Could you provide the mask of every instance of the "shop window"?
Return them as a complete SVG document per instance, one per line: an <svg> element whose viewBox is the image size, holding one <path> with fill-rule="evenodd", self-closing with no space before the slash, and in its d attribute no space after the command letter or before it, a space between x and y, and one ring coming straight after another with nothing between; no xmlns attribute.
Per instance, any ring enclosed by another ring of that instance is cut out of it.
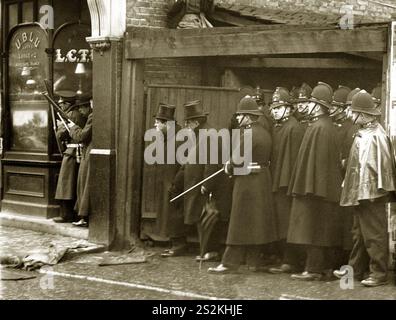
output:
<svg viewBox="0 0 396 320"><path fill-rule="evenodd" d="M76 23L64 26L56 33L53 46L54 50L54 65L53 69L54 87L54 91L66 90L75 92L78 98L83 100L92 95L92 51L85 39L90 35L90 26Z"/></svg>
<svg viewBox="0 0 396 320"><path fill-rule="evenodd" d="M10 29L18 24L18 3L14 4L12 4L8 5L8 30L10 30Z"/></svg>
<svg viewBox="0 0 396 320"><path fill-rule="evenodd" d="M33 22L34 20L34 6L33 1L29 1L31 2L24 2L22 5L22 22Z"/></svg>
<svg viewBox="0 0 396 320"><path fill-rule="evenodd" d="M41 92L45 90L44 79L46 79L48 74L48 60L45 50L48 44L46 34L38 25L22 26L13 32L9 45L9 59L8 68L11 132L11 137L10 149L16 151L41 152L46 153L48 146L48 109L43 99Z"/></svg>

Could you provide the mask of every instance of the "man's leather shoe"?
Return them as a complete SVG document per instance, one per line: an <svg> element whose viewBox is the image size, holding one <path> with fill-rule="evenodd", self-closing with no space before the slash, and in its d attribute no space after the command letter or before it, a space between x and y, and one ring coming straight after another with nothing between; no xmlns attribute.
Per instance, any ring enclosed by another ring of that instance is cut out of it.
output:
<svg viewBox="0 0 396 320"><path fill-rule="evenodd" d="M288 264L282 264L281 266L269 268L268 272L275 274L287 273L291 273L295 271L295 268Z"/></svg>
<svg viewBox="0 0 396 320"><path fill-rule="evenodd" d="M161 255L161 257L174 257L182 255L186 250L187 245L180 245L182 246L173 247L170 249L166 249Z"/></svg>
<svg viewBox="0 0 396 320"><path fill-rule="evenodd" d="M319 273L311 273L307 271L302 272L304 273L298 274L293 274L292 273L291 278L296 280L311 281L321 280L323 277L323 275Z"/></svg>
<svg viewBox="0 0 396 320"><path fill-rule="evenodd" d="M213 267L208 268L208 273L219 274L224 274L229 273L237 270L235 269L226 267L222 264L221 264L216 267L213 268Z"/></svg>
<svg viewBox="0 0 396 320"><path fill-rule="evenodd" d="M386 278L384 279L379 279L372 277L370 277L366 279L361 281L361 284L367 287L375 287L384 285L388 284L388 282Z"/></svg>

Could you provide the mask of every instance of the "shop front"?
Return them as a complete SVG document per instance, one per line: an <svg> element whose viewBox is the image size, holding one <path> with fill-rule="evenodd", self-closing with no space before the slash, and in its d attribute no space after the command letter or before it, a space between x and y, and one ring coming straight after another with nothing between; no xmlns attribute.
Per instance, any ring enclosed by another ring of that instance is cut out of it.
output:
<svg viewBox="0 0 396 320"><path fill-rule="evenodd" d="M72 1L67 3L60 1L36 1L2 1L3 69L2 73L4 88L2 118L3 157L1 162L2 168L2 211L45 218L50 218L59 215L59 203L54 199L61 158L61 152L55 138L56 118L43 94L47 89L43 80L49 81L51 94L58 100L57 91L74 91L77 100L83 100L92 95L92 52L85 38L91 35L89 12L85 1ZM42 13L42 7L52 5L55 20L52 26L41 23Z"/></svg>

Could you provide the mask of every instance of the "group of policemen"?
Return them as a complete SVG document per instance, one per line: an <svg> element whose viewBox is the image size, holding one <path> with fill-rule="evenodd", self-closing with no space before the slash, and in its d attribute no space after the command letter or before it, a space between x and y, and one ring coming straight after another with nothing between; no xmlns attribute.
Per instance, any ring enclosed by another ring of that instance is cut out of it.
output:
<svg viewBox="0 0 396 320"><path fill-rule="evenodd" d="M89 156L91 147L92 133L92 99L77 100L76 92L66 90L55 92L59 99L58 103L68 118L63 118L61 114L58 115L56 130L55 134L63 156L56 190L55 197L60 203L60 216L53 219L54 222L61 223L72 222L74 226L81 227L87 227L90 209L89 194Z"/></svg>
<svg viewBox="0 0 396 320"><path fill-rule="evenodd" d="M224 166L224 174L219 175L187 193L177 201L169 202L171 198L195 185L221 168L223 164L158 164L158 171L161 177L157 207L157 227L160 234L170 238L172 246L161 254L164 258L186 253L186 237L193 229L197 229L200 241L205 231L201 218L204 211L214 207L220 216L208 242L197 257L197 261L209 261L220 258L221 242L226 245L219 265L208 269L209 273L220 274L236 271L244 263L252 270L273 273L290 273L292 278L298 280L325 280L346 276L347 269L338 269L343 265L351 265L356 278L365 286L372 287L387 284L389 256L386 203L393 201L396 188L396 166L391 143L379 121L381 114L381 87L375 88L371 94L359 88L352 89L341 85L334 91L327 83L319 82L313 89L305 83L301 87L290 90L282 87L275 88L270 105L266 108L260 96L246 96L240 100L229 129L239 128L242 136L250 132L252 139L252 165L255 169L246 175L233 174L238 165L231 158ZM198 134L199 129L210 128L201 101L189 101L184 106L184 125ZM174 121L175 106L161 103L155 118L155 127L164 133L165 139L170 139L168 130L170 121ZM245 147L241 138L241 148ZM272 259L275 251L277 258Z"/></svg>

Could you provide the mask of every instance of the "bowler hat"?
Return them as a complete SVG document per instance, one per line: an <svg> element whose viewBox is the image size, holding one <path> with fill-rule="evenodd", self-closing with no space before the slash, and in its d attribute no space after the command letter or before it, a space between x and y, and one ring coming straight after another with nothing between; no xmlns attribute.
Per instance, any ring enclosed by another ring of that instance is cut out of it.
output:
<svg viewBox="0 0 396 320"><path fill-rule="evenodd" d="M309 99L309 101L317 103L327 108L330 108L331 106L332 99L333 95L333 90L329 84L322 82L318 82L317 86L314 88Z"/></svg>
<svg viewBox="0 0 396 320"><path fill-rule="evenodd" d="M371 95L367 92L365 90L361 90L353 97L352 101L351 110L355 112L359 112L371 115L379 116L381 113L375 106L374 102Z"/></svg>
<svg viewBox="0 0 396 320"><path fill-rule="evenodd" d="M298 95L296 101L299 102L308 102L312 92L312 88L306 83L303 83L298 91Z"/></svg>
<svg viewBox="0 0 396 320"><path fill-rule="evenodd" d="M345 104L347 100L348 95L351 91L351 89L350 88L345 86L339 85L339 86L335 91L333 95L333 98L332 105L339 106L345 106Z"/></svg>
<svg viewBox="0 0 396 320"><path fill-rule="evenodd" d="M203 107L200 100L193 100L195 101L190 101L184 104L184 120L194 119L195 118L206 117L209 113L203 111Z"/></svg>
<svg viewBox="0 0 396 320"><path fill-rule="evenodd" d="M162 120L170 121L174 121L175 120L174 116L175 112L175 106L173 105L168 104L164 103L160 103L159 106L157 113L154 117L154 118Z"/></svg>
<svg viewBox="0 0 396 320"><path fill-rule="evenodd" d="M352 104L352 100L355 95L362 90L360 88L356 88L352 90L348 95L346 101L346 105L349 106Z"/></svg>
<svg viewBox="0 0 396 320"><path fill-rule="evenodd" d="M74 91L68 90L61 90L59 91L55 91L55 95L56 95L64 101L67 102L74 102L76 99L76 93Z"/></svg>
<svg viewBox="0 0 396 320"><path fill-rule="evenodd" d="M247 114L260 116L264 114L260 111L257 103L255 99L248 95L244 97L243 97L238 104L236 114Z"/></svg>
<svg viewBox="0 0 396 320"><path fill-rule="evenodd" d="M289 92L286 88L282 87L277 87L272 97L272 102L270 106L270 110L274 108L280 107L283 106L291 106L290 99L291 99L290 96Z"/></svg>

